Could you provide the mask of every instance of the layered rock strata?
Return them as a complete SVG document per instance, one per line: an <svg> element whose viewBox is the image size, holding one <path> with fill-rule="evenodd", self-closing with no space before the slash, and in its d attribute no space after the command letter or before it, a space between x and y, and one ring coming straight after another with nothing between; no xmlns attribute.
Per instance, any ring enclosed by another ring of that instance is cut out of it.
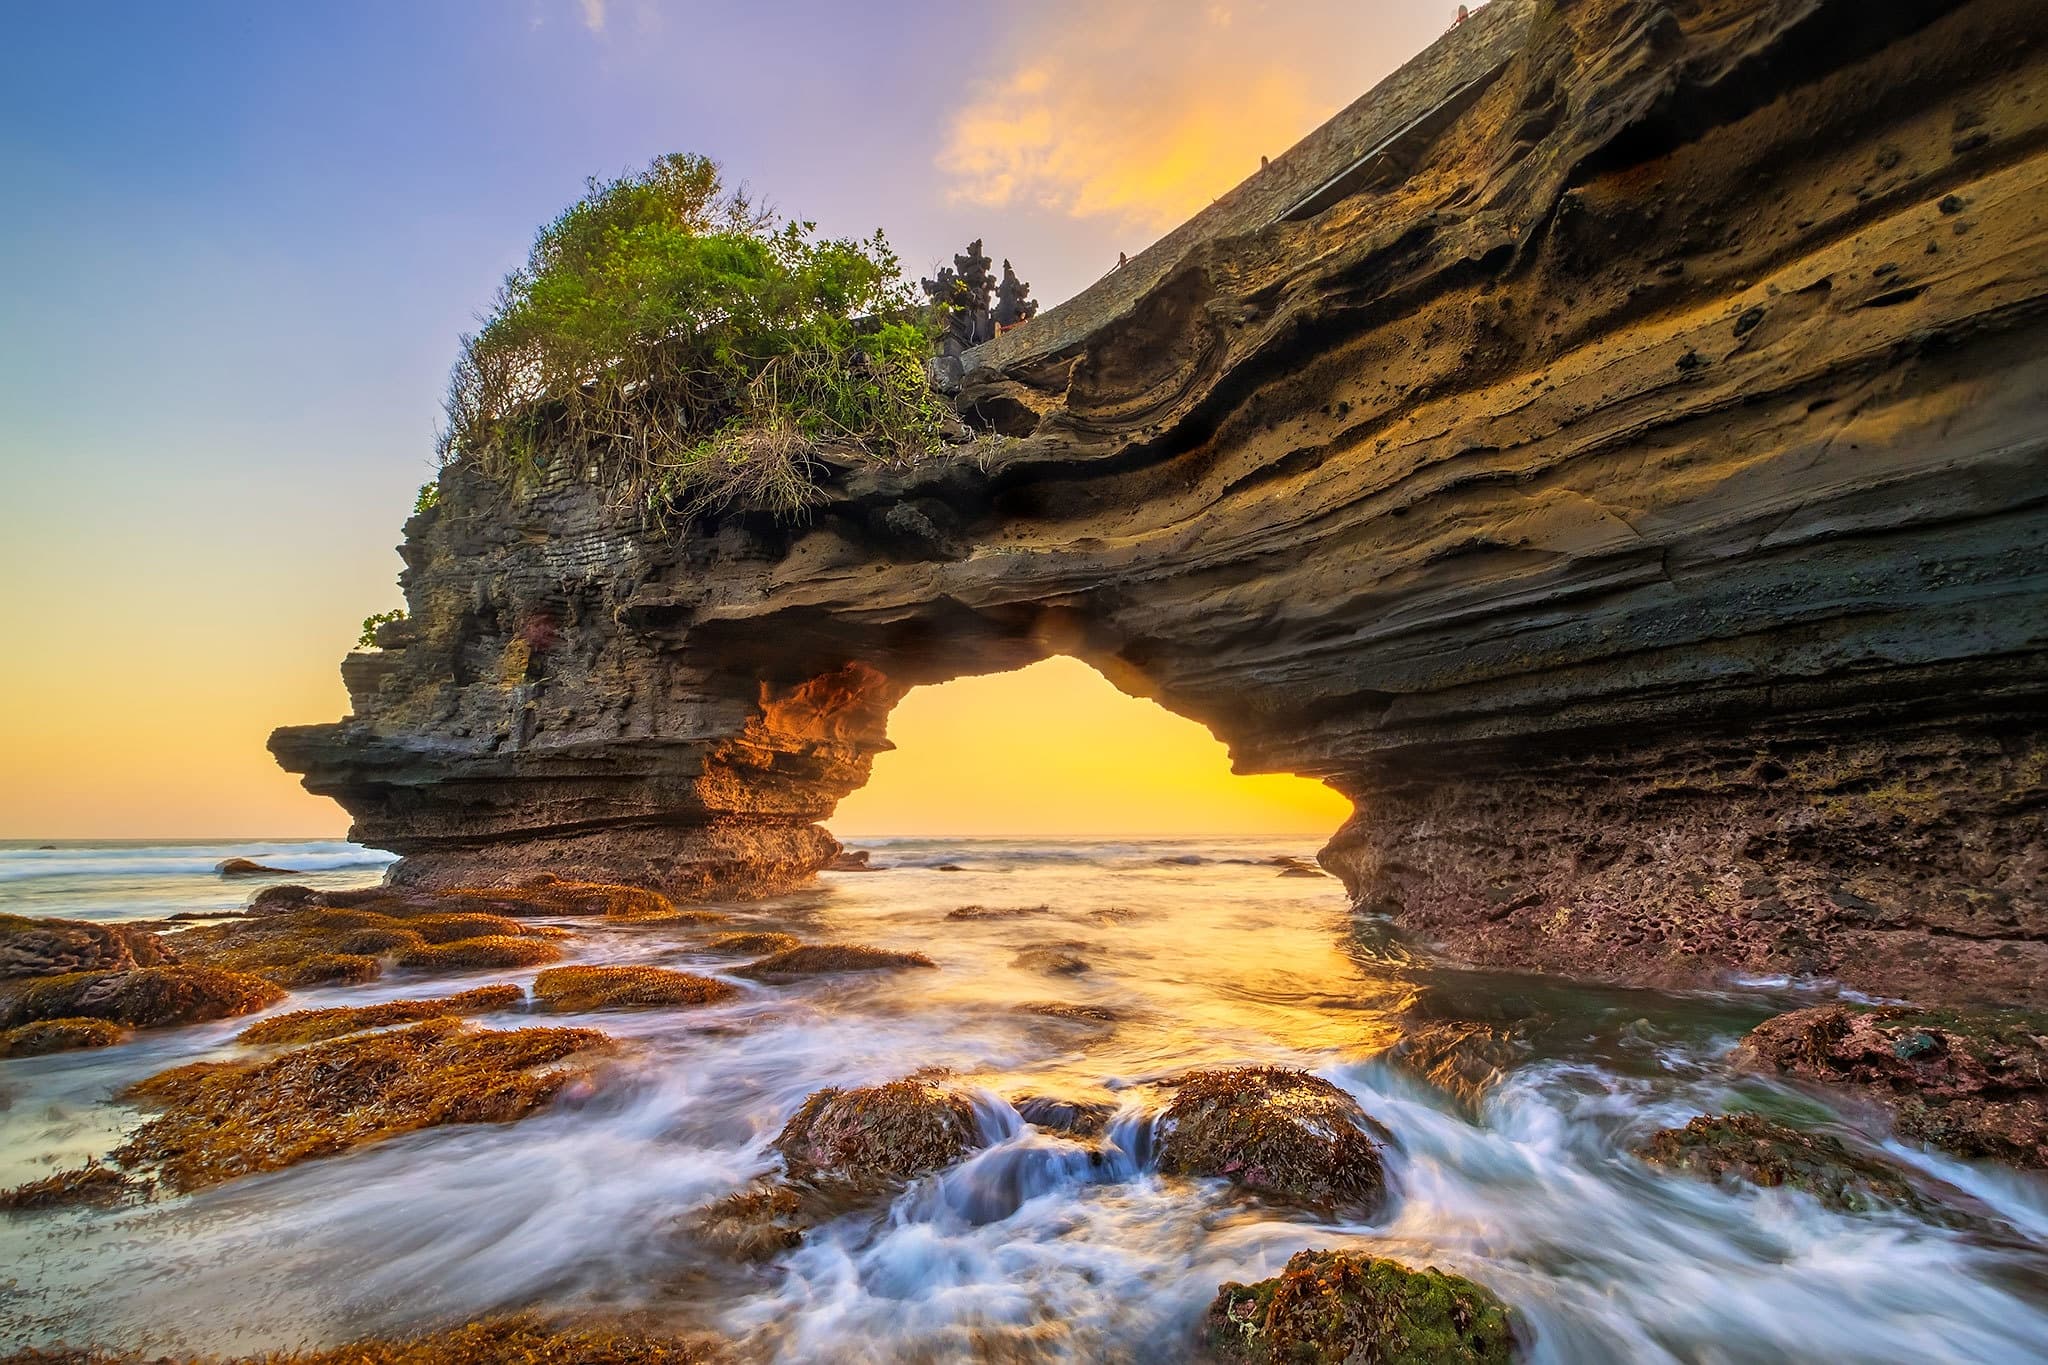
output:
<svg viewBox="0 0 2048 1365"><path fill-rule="evenodd" d="M834 472L814 516L794 527L743 510L679 531L649 531L565 459L535 484L507 490L454 466L402 546L409 615L344 664L354 715L276 734L278 757L354 814L356 838L405 854L393 877L416 885L517 881L540 870L694 894L767 892L806 877L837 849L820 824L885 746L888 710L911 687L1069 652L1225 738L1240 769L1317 776L1358 805L1323 855L1359 902L1474 960L1674 984L1810 972L1896 995L2043 1002L2048 977L2048 49L2036 0L1545 0L1497 0L1475 56L1459 109L1409 120L1399 168L1305 218L1250 219L1176 247L1156 281L1029 340L1059 309L968 361L962 410L1016 438L991 457Z"/></svg>

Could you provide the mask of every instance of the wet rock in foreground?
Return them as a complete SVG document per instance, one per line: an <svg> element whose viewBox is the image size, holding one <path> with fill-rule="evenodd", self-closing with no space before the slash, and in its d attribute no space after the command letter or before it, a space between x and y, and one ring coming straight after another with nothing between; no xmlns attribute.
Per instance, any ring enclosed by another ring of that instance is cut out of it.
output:
<svg viewBox="0 0 2048 1365"><path fill-rule="evenodd" d="M155 1028L203 1022L255 1012L285 998L285 990L254 975L193 965L166 965L115 972L82 972L12 983L0 995L0 1027L14 1028L26 1024L64 1019L98 1019L133 1028Z"/></svg>
<svg viewBox="0 0 2048 1365"><path fill-rule="evenodd" d="M914 968L935 968L937 964L923 953L893 951L855 944L821 944L787 949L737 969L735 974L763 981L791 980L809 976Z"/></svg>
<svg viewBox="0 0 2048 1365"><path fill-rule="evenodd" d="M1635 1149L1637 1155L1652 1164L1714 1181L1739 1180L1767 1188L1789 1188L1804 1191L1828 1208L1843 1212L1864 1212L1890 1205L1920 1211L1928 1207L1898 1170L1887 1163L1856 1153L1832 1136L1804 1133L1755 1114L1700 1116L1682 1127L1659 1130Z"/></svg>
<svg viewBox="0 0 2048 1365"><path fill-rule="evenodd" d="M1515 1343L1507 1310L1488 1289L1431 1267L1417 1272L1395 1261L1342 1251L1304 1251L1293 1256L1279 1276L1252 1284L1225 1283L1209 1308L1204 1325L1205 1344L1216 1360L1254 1365L1505 1365L1516 1358Z"/></svg>
<svg viewBox="0 0 2048 1365"><path fill-rule="evenodd" d="M609 1037L589 1028L534 1028L500 1031L478 1030L453 1020L436 1020L406 1029L312 1045L260 1062L197 1063L160 1073L131 1087L124 1097L159 1111L111 1155L125 1171L153 1170L172 1191L190 1190L366 1145L418 1129L449 1124L508 1122L526 1116L550 1101L575 1074L555 1064L608 1045Z"/></svg>
<svg viewBox="0 0 2048 1365"><path fill-rule="evenodd" d="M543 1008L556 1013L574 1013L600 1010L671 1007L717 1003L737 996L740 990L728 983L690 973L643 965L573 966L551 969L538 974L533 987L534 1000Z"/></svg>
<svg viewBox="0 0 2048 1365"><path fill-rule="evenodd" d="M1996 1159L2025 1169L2048 1169L2048 1014L2026 1011L1974 1012L1833 1004L1780 1015L1757 1026L1744 1040L1737 1060L1755 1069L1809 1081L1850 1085L1891 1109L1897 1133L1962 1157Z"/></svg>
<svg viewBox="0 0 2048 1365"><path fill-rule="evenodd" d="M1327 1081L1299 1071L1276 1068L1243 1068L1193 1073L1181 1081L1175 1099L1158 1121L1159 1169L1166 1174L1226 1178L1249 1190L1325 1211L1339 1209L1370 1211L1383 1202L1385 1179L1379 1144L1369 1131L1377 1127L1348 1094Z"/></svg>
<svg viewBox="0 0 2048 1365"><path fill-rule="evenodd" d="M784 1158L792 1177L799 1180L873 1187L908 1181L946 1167L983 1145L973 1106L965 1095L923 1079L909 1078L880 1085L849 1090L829 1088L810 1094L772 1144Z"/></svg>

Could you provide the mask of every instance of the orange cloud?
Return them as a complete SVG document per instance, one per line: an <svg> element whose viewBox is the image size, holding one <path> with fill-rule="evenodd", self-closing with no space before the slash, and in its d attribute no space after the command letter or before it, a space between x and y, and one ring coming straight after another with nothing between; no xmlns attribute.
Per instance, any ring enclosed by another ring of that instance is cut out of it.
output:
<svg viewBox="0 0 2048 1365"><path fill-rule="evenodd" d="M1383 52L1361 47L1356 34L1358 1L1325 0L1277 8L1259 4L1190 6L1183 0L1141 0L1114 10L1069 3L1039 6L1000 47L1020 57L956 113L937 166L955 181L952 199L985 207L1036 206L1079 217L1109 217L1158 232L1175 225L1257 169L1261 155L1277 155L1366 87L1370 77L1400 61L1408 35L1390 33Z"/></svg>

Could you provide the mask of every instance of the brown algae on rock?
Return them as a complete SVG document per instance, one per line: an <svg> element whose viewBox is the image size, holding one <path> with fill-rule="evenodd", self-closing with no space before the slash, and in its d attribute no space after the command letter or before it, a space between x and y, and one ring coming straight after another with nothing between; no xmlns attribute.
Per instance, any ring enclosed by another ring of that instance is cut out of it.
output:
<svg viewBox="0 0 2048 1365"><path fill-rule="evenodd" d="M1321 1210L1377 1208L1384 1195L1384 1173L1379 1144L1368 1130L1377 1127L1348 1094L1329 1082L1300 1071L1258 1067L1192 1073L1180 1081L1175 1099L1157 1122L1159 1169L1166 1174L1225 1178L1249 1190Z"/></svg>
<svg viewBox="0 0 2048 1365"><path fill-rule="evenodd" d="M807 976L914 968L934 968L938 964L922 953L893 951L855 944L820 944L786 949L734 970L735 974L761 980L794 979Z"/></svg>
<svg viewBox="0 0 2048 1365"><path fill-rule="evenodd" d="M597 1030L574 1028L478 1029L445 1018L390 1032L315 1044L259 1062L197 1063L157 1074L131 1087L123 1097L159 1111L111 1155L125 1170L155 1170L168 1188L182 1192L358 1147L419 1129L447 1124L500 1123L522 1118L551 1100L575 1073L554 1064L607 1046L612 1040Z"/></svg>
<svg viewBox="0 0 2048 1365"><path fill-rule="evenodd" d="M521 1008L527 1000L523 988L508 984L483 987L443 997L393 1001L375 1005L301 1010L260 1021L241 1032L235 1040L246 1045L305 1045L371 1029L428 1020L478 1014Z"/></svg>
<svg viewBox="0 0 2048 1365"><path fill-rule="evenodd" d="M1204 1325L1205 1344L1218 1360L1249 1365L1506 1365L1517 1356L1508 1311L1490 1291L1466 1279L1431 1268L1417 1271L1394 1261L1351 1252L1309 1250L1294 1255L1279 1276L1252 1284L1225 1283L1209 1308Z"/></svg>
<svg viewBox="0 0 2048 1365"><path fill-rule="evenodd" d="M779 953L801 946L801 940L795 935L779 932L750 932L743 931L722 934L711 940L706 946L707 951L740 955L763 955Z"/></svg>
<svg viewBox="0 0 2048 1365"><path fill-rule="evenodd" d="M711 1004L737 997L740 991L729 983L686 972L645 965L619 965L615 966L566 966L541 972L534 981L533 994L538 1006L560 1014L612 1009L651 1008Z"/></svg>
<svg viewBox="0 0 2048 1365"><path fill-rule="evenodd" d="M96 1162L90 1162L85 1166L65 1171L0 1192L0 1211L34 1211L79 1205L106 1207L147 1194L151 1182L136 1180L113 1168Z"/></svg>
<svg viewBox="0 0 2048 1365"><path fill-rule="evenodd" d="M792 1177L803 1181L873 1187L908 1181L948 1166L983 1144L972 1104L964 1094L914 1076L876 1086L845 1090L830 1087L809 1095L772 1144L785 1160Z"/></svg>

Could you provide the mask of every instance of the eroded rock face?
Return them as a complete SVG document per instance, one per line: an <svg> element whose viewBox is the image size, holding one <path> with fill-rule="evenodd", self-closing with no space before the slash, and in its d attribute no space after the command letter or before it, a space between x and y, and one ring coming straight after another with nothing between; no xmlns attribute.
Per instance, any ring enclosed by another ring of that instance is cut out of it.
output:
<svg viewBox="0 0 2048 1365"><path fill-rule="evenodd" d="M540 870L690 894L774 891L825 867L838 847L818 822L866 778L892 705L911 687L1069 652L1225 738L1240 769L1318 776L1359 804L1322 858L1358 901L1475 961L1684 985L1745 973L1828 975L1880 993L2048 1003L2048 384L2048 65L2036 0L1688 0L1498 0L1424 59L1492 74L1420 113L1388 174L1303 216L1255 191L1234 200L1232 232L1177 237L1171 261L1126 273L967 358L961 405L1019 438L992 460L840 472L810 522L791 527L742 510L674 533L649 532L578 478L573 455L533 486L509 491L451 467L436 505L406 523L408 619L344 665L354 716L276 735L279 758L352 811L357 839L405 854L393 878L419 886L520 881Z"/></svg>

